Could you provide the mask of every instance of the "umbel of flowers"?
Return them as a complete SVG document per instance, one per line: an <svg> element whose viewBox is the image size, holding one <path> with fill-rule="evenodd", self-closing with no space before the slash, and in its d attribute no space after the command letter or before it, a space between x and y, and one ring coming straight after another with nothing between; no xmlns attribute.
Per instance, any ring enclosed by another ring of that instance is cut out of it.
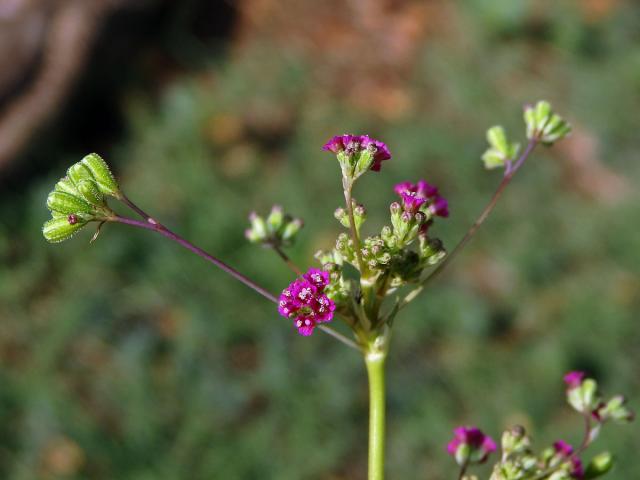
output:
<svg viewBox="0 0 640 480"><path fill-rule="evenodd" d="M449 216L449 204L438 188L424 179L411 179L388 188L389 220L379 231L365 232L367 209L354 198L354 185L367 172L379 172L393 156L386 144L366 135L337 135L324 144L324 151L334 154L340 169L344 202L340 201L333 215L344 229L330 245L315 255L317 266L300 269L285 251L300 233L303 223L276 205L265 218L254 212L250 216L250 227L245 233L248 240L274 251L294 273L291 283L275 295L218 258L178 235L132 202L124 193L104 161L97 154L91 154L71 166L46 199L52 217L43 225L44 238L53 243L66 240L93 221L98 225L94 240L104 223L117 223L147 230L161 235L208 261L275 304L279 314L289 320L300 335L307 337L319 329L363 354L368 375L370 400L368 480L383 480L385 451L385 363L395 318L403 308L417 297L469 241L492 210L509 183L538 145L550 146L568 134L571 126L554 112L548 102L542 101L524 108L527 142L525 147L510 140L502 126L494 126L487 131L489 147L482 157L486 169L503 169L502 179L492 198L465 235L448 254L435 234L440 220ZM502 434L500 457L493 468L490 480L562 480L595 478L607 472L613 464L612 455L603 452L586 461L585 452L607 422L629 422L633 416L620 395L604 400L598 393L596 382L580 372L571 372L565 376L568 403L584 417L585 438L575 447L560 439L538 454L533 452L530 439L520 426ZM456 428L447 449L459 466L458 479L477 479L466 471L477 464L485 462L499 446L477 427L463 426ZM116 213L109 205L110 200L119 201L134 214L134 218ZM336 317L342 321L345 334L329 325Z"/></svg>

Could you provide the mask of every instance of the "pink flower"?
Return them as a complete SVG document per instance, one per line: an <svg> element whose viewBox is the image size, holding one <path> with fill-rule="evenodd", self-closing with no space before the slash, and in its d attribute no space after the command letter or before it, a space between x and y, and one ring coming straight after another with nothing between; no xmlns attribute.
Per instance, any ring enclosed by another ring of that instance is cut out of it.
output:
<svg viewBox="0 0 640 480"><path fill-rule="evenodd" d="M582 463L582 461L577 457L573 457L571 458L572 468L570 474L573 478L578 479L582 479L584 476L584 469Z"/></svg>
<svg viewBox="0 0 640 480"><path fill-rule="evenodd" d="M367 135L352 135L346 134L344 135L335 136L331 139L323 146L323 150L332 152L336 154L343 152L350 156L358 154L366 150L370 151L373 155L373 162L370 168L373 171L380 171L382 162L391 159L391 154L386 144L380 141L371 138Z"/></svg>
<svg viewBox="0 0 640 480"><path fill-rule="evenodd" d="M434 215L448 218L449 214L447 200L439 195L437 187L431 185L424 180L420 180L415 184L408 182L403 182L398 184L394 187L394 191L401 197L404 209L410 213L414 213L420 209L423 205L427 204L430 212Z"/></svg>
<svg viewBox="0 0 640 480"><path fill-rule="evenodd" d="M572 467L571 468L570 474L573 478L577 479L581 479L584 475L584 471L582 463L580 459L576 456L572 456L574 452L573 446L563 440L559 440L553 443L553 447L557 454L563 458L570 459Z"/></svg>
<svg viewBox="0 0 640 480"><path fill-rule="evenodd" d="M329 274L321 270L312 268L300 278L291 283L280 295L278 309L280 315L294 320L294 324L301 335L307 336L312 334L315 327L320 323L331 321L335 310L335 303L324 294L324 288L329 284Z"/></svg>
<svg viewBox="0 0 640 480"><path fill-rule="evenodd" d="M564 457L568 457L572 454L574 449L571 445L566 442L562 440L557 440L559 441L554 442L553 446L556 452L557 453Z"/></svg>
<svg viewBox="0 0 640 480"><path fill-rule="evenodd" d="M581 371L570 371L565 375L563 379L569 390L571 390L580 387L585 376L585 373Z"/></svg>
<svg viewBox="0 0 640 480"><path fill-rule="evenodd" d="M470 449L469 458L478 463L482 463L488 458L489 454L496 450L496 445L492 438L485 434L478 427L461 427L454 428L454 437L447 446L447 452L455 457L458 450L461 445L467 445Z"/></svg>

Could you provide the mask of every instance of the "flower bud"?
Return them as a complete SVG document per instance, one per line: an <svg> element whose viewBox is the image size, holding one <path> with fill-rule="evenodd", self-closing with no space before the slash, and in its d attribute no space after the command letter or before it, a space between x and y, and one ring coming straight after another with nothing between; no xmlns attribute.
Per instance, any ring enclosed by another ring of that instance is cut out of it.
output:
<svg viewBox="0 0 640 480"><path fill-rule="evenodd" d="M334 217L346 228L350 228L350 222L349 217L345 209L340 207L334 211Z"/></svg>
<svg viewBox="0 0 640 480"><path fill-rule="evenodd" d="M65 192L57 191L53 190L49 195L47 199L47 206L51 211L66 215L74 213L91 213L93 210L90 204L80 198Z"/></svg>
<svg viewBox="0 0 640 480"><path fill-rule="evenodd" d="M68 193L75 196L79 196L79 192L75 186L68 177L63 177L55 184L54 190L62 192Z"/></svg>
<svg viewBox="0 0 640 480"><path fill-rule="evenodd" d="M518 143L510 143L507 139L503 126L494 126L489 129L486 135L490 148L486 150L482 157L486 169L491 169L504 166L506 162L514 160L518 153L520 146Z"/></svg>
<svg viewBox="0 0 640 480"><path fill-rule="evenodd" d="M91 173L101 193L116 197L120 196L118 183L104 160L95 152L84 157L81 162Z"/></svg>
<svg viewBox="0 0 640 480"><path fill-rule="evenodd" d="M281 233L281 238L283 242L288 244L292 242L303 227L304 223L301 219L295 218L287 223Z"/></svg>
<svg viewBox="0 0 640 480"><path fill-rule="evenodd" d="M42 231L46 240L51 243L58 243L70 238L85 225L87 222L76 215L72 214L67 217L55 217L45 222Z"/></svg>
<svg viewBox="0 0 640 480"><path fill-rule="evenodd" d="M577 411L584 414L590 414L595 410L599 403L599 399L597 395L597 383L592 379L588 379L580 380L585 375L581 372L571 372L565 376L565 382L568 386L567 391L567 401Z"/></svg>
<svg viewBox="0 0 640 480"><path fill-rule="evenodd" d="M605 474L610 471L614 464L615 460L613 456L608 452L602 452L593 458L588 465L585 472L584 477L586 479L591 479L599 477Z"/></svg>
<svg viewBox="0 0 640 480"><path fill-rule="evenodd" d="M104 205L104 197L98 188L97 184L92 180L80 180L77 185L78 191L86 201L95 206L99 206Z"/></svg>
<svg viewBox="0 0 640 480"><path fill-rule="evenodd" d="M490 437L486 435L479 429L475 427L459 427L454 430L454 437L447 446L448 453L454 456L458 465L462 466L471 463L483 463L488 458L489 454L496 450L496 444Z"/></svg>
<svg viewBox="0 0 640 480"><path fill-rule="evenodd" d="M264 219L255 212L251 212L249 215L250 224L250 228L245 234L248 239L253 242L256 243L262 242L268 239L268 230L267 225Z"/></svg>
<svg viewBox="0 0 640 480"><path fill-rule="evenodd" d="M284 219L285 219L282 207L278 205L274 205L271 210L271 211L266 220L268 227L270 232L276 232L282 227Z"/></svg>
<svg viewBox="0 0 640 480"><path fill-rule="evenodd" d="M79 162L71 166L67 171L67 176L75 186L77 188L79 183L84 180L93 180L93 176L90 170L86 166Z"/></svg>
<svg viewBox="0 0 640 480"><path fill-rule="evenodd" d="M593 410L592 415L596 420L602 422L609 420L621 423L626 423L631 422L634 418L634 412L629 409L626 405L626 400L624 396L618 395L613 397L606 403L601 403L597 408Z"/></svg>
<svg viewBox="0 0 640 480"><path fill-rule="evenodd" d="M552 111L551 105L545 101L540 101L534 106L526 105L524 109L524 118L527 128L527 137L530 139L536 139L546 145L550 145L568 135L571 131L571 126L563 119Z"/></svg>
<svg viewBox="0 0 640 480"><path fill-rule="evenodd" d="M501 444L503 452L508 455L511 454L516 454L524 452L530 447L530 440L522 426L516 426L504 432L501 439Z"/></svg>

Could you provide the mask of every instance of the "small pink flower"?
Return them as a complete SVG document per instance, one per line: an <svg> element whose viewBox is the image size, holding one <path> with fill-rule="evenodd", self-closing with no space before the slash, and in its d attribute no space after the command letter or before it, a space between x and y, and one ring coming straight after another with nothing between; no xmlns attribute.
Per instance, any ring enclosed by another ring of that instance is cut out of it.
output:
<svg viewBox="0 0 640 480"><path fill-rule="evenodd" d="M571 390L580 387L585 376L585 373L581 371L570 371L565 375L563 379L569 390Z"/></svg>
<svg viewBox="0 0 640 480"><path fill-rule="evenodd" d="M582 462L579 457L573 457L571 458L572 468L569 474L575 479L580 479L584 478L584 470Z"/></svg>
<svg viewBox="0 0 640 480"><path fill-rule="evenodd" d="M448 453L455 456L458 449L461 445L469 445L472 457L475 453L477 457L476 462L480 463L484 462L488 458L489 454L495 451L497 447L492 438L485 434L478 427L461 427L454 428L454 437L447 446Z"/></svg>
<svg viewBox="0 0 640 480"><path fill-rule="evenodd" d="M574 450L572 446L566 442L562 440L557 440L559 441L554 442L553 446L556 452L557 453L564 457L568 457L572 454Z"/></svg>
<svg viewBox="0 0 640 480"><path fill-rule="evenodd" d="M410 213L414 213L420 209L423 205L427 205L430 212L434 215L444 217L449 217L448 203L447 200L439 195L437 187L431 185L424 180L420 180L415 184L408 182L403 182L398 184L394 187L394 191L401 197L404 209Z"/></svg>
<svg viewBox="0 0 640 480"><path fill-rule="evenodd" d="M279 299L278 310L281 316L293 319L295 326L301 335L307 336L312 334L315 327L320 323L331 321L335 310L335 303L324 294L324 288L329 284L329 274L321 270L312 268L300 278L291 283L281 294Z"/></svg>

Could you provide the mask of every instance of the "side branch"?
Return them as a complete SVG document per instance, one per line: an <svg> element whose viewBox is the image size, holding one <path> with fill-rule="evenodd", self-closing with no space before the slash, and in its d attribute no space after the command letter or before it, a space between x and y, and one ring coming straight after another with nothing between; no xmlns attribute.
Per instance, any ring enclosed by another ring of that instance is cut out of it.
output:
<svg viewBox="0 0 640 480"><path fill-rule="evenodd" d="M406 295L400 303L398 308L402 308L415 298L426 286L438 276L466 245L471 239L495 207L498 201L516 173L533 151L538 143L538 139L531 139L523 152L516 162L511 167L506 170L503 178L490 200L483 210L480 215L452 251L421 283L421 285L417 287Z"/></svg>

